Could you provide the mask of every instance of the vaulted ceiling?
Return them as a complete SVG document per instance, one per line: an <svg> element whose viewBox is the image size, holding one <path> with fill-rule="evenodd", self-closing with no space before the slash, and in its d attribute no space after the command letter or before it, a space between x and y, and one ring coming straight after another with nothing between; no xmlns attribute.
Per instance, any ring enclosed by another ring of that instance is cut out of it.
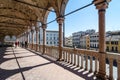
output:
<svg viewBox="0 0 120 80"><path fill-rule="evenodd" d="M56 13L57 17L64 15L65 7L68 1L69 0L0 0L0 38L5 36L7 35L11 35L9 36L15 35L17 36L26 31L27 31L28 27L31 27L31 24L36 24L39 19L39 22L44 23L45 25L47 17L49 12L52 11L50 12ZM53 10L54 8L54 12Z"/></svg>

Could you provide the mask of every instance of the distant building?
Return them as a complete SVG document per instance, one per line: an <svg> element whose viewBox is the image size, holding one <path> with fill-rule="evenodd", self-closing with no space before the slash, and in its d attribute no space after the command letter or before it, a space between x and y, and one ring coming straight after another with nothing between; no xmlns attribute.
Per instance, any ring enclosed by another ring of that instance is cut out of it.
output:
<svg viewBox="0 0 120 80"><path fill-rule="evenodd" d="M46 30L46 45L51 46L58 46L59 42L59 32L58 31ZM40 30L40 35L39 33L40 40L39 44L41 44L42 46L43 42L43 32L41 28Z"/></svg>
<svg viewBox="0 0 120 80"><path fill-rule="evenodd" d="M90 48L97 49L98 49L99 45L99 33L97 32L95 33L90 35Z"/></svg>
<svg viewBox="0 0 120 80"><path fill-rule="evenodd" d="M80 47L80 37L88 34L92 34L96 32L95 31L94 29L91 29L89 30L76 32L72 34L72 39L73 37L72 42L73 40L72 44L73 42L73 46Z"/></svg>
<svg viewBox="0 0 120 80"><path fill-rule="evenodd" d="M111 52L119 52L120 54L120 35L112 35L106 38L106 51Z"/></svg>
<svg viewBox="0 0 120 80"><path fill-rule="evenodd" d="M81 36L80 39L80 48L86 49L90 49L90 36L88 35L83 35L85 36Z"/></svg>
<svg viewBox="0 0 120 80"><path fill-rule="evenodd" d="M72 44L72 36L68 36L70 37L66 37L65 40L65 46L70 47L74 46Z"/></svg>

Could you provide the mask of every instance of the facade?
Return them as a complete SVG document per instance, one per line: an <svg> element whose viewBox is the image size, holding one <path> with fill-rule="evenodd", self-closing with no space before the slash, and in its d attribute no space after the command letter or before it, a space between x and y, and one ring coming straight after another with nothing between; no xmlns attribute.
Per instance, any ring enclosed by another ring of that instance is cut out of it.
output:
<svg viewBox="0 0 120 80"><path fill-rule="evenodd" d="M46 45L51 46L58 46L59 42L58 44L59 38L59 32L57 31L47 30L46 33ZM43 32L41 28L40 30L40 35L39 33L40 40L39 44L41 44L42 46L43 42Z"/></svg>
<svg viewBox="0 0 120 80"><path fill-rule="evenodd" d="M93 49L98 49L99 45L99 33L97 32L95 33L90 35L90 48Z"/></svg>
<svg viewBox="0 0 120 80"><path fill-rule="evenodd" d="M95 30L93 29L91 29L89 30L76 32L72 34L73 40L72 38L73 43L72 41L73 45L73 46L80 47L80 40L81 36L88 35L86 34L91 34L95 33Z"/></svg>
<svg viewBox="0 0 120 80"><path fill-rule="evenodd" d="M83 35L85 35L85 32L79 31L81 32L76 32L72 34L73 40L72 38L73 43L72 41L73 46L80 47L80 37Z"/></svg>
<svg viewBox="0 0 120 80"><path fill-rule="evenodd" d="M87 49L91 48L90 47L90 36L88 35L84 35L86 36L81 36L80 41L80 48Z"/></svg>
<svg viewBox="0 0 120 80"><path fill-rule="evenodd" d="M120 53L120 35L113 35L106 38L106 51L111 52L115 52Z"/></svg>
<svg viewBox="0 0 120 80"><path fill-rule="evenodd" d="M72 36L68 36L70 37L66 37L65 40L65 46L72 47L73 46L72 43Z"/></svg>
<svg viewBox="0 0 120 80"><path fill-rule="evenodd" d="M51 46L58 46L59 42L58 44L59 36L59 32L57 31L46 31L46 45Z"/></svg>

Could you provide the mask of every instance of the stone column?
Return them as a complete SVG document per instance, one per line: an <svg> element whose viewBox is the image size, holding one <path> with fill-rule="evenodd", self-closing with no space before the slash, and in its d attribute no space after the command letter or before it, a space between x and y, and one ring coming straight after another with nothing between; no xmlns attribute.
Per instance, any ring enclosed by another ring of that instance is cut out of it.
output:
<svg viewBox="0 0 120 80"><path fill-rule="evenodd" d="M46 24L42 24L43 34L43 53L41 54L45 54L45 50L46 40L46 28L47 28Z"/></svg>
<svg viewBox="0 0 120 80"><path fill-rule="evenodd" d="M106 53L104 52L106 52L105 37L105 33L106 35L105 30L105 11L108 6L108 2L106 2L104 1L103 3L99 4L97 4L101 2L104 0L94 0L94 3L96 7L97 10L98 8L98 12L99 18L98 16L99 22L99 71L97 75L97 79L98 78L102 80L106 80Z"/></svg>
<svg viewBox="0 0 120 80"><path fill-rule="evenodd" d="M28 31L28 48L30 48L30 31Z"/></svg>
<svg viewBox="0 0 120 80"><path fill-rule="evenodd" d="M38 51L38 46L39 42L38 44L39 39L39 35L38 34L39 28L37 27L35 28L36 32L36 51Z"/></svg>
<svg viewBox="0 0 120 80"><path fill-rule="evenodd" d="M30 32L28 32L28 46L30 49Z"/></svg>
<svg viewBox="0 0 120 80"><path fill-rule="evenodd" d="M31 42L32 46L31 44L31 49L33 49L34 43L34 37L33 33L34 35L34 30L31 29L32 39L32 44Z"/></svg>
<svg viewBox="0 0 120 80"><path fill-rule="evenodd" d="M59 27L59 58L58 59L59 61L62 60L62 53L63 41L63 35L61 34L63 34L62 30L64 18L58 18L57 20Z"/></svg>

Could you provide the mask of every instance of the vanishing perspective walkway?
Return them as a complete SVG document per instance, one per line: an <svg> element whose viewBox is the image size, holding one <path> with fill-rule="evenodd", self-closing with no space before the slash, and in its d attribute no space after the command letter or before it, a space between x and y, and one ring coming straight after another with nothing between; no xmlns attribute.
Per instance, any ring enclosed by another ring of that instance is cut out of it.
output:
<svg viewBox="0 0 120 80"><path fill-rule="evenodd" d="M39 54L41 53L37 53L18 47L19 48L15 48L9 47L7 48L3 47L5 48L0 48L0 80L87 80L85 79L90 80L92 80L92 77L89 77L88 74L84 73L86 72L82 70L78 70L78 68L74 68L76 67L70 65L70 64L57 62L51 59L44 55Z"/></svg>

